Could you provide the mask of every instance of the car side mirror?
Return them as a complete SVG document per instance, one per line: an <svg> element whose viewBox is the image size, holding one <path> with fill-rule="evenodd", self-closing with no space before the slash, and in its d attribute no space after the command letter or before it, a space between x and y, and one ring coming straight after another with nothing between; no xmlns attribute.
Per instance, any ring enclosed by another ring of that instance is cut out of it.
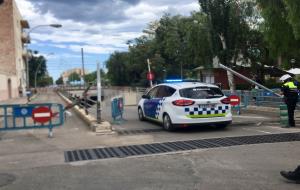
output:
<svg viewBox="0 0 300 190"><path fill-rule="evenodd" d="M150 96L148 95L142 95L142 98L145 99L150 99Z"/></svg>

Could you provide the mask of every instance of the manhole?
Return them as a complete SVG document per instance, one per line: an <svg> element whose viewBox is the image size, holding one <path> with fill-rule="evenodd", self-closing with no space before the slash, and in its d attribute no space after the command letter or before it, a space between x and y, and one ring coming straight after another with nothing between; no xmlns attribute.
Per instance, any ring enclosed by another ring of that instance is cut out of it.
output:
<svg viewBox="0 0 300 190"><path fill-rule="evenodd" d="M0 188L11 184L16 180L16 177L13 175L4 173L0 173Z"/></svg>
<svg viewBox="0 0 300 190"><path fill-rule="evenodd" d="M134 145L114 147L97 148L93 149L87 149L67 151L64 152L65 160L67 162L71 162L87 160L92 160L114 158L121 158L133 156L166 153L191 150L198 149L207 149L220 147L224 147L256 144L285 142L300 141L300 133L283 133L281 134L255 135L253 136L228 137L220 138L205 139L168 142L148 144Z"/></svg>

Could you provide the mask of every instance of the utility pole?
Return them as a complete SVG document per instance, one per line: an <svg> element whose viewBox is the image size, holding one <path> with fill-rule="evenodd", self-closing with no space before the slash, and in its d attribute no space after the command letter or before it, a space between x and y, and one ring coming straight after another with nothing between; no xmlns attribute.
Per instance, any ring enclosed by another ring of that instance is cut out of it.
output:
<svg viewBox="0 0 300 190"><path fill-rule="evenodd" d="M85 88L85 80L84 82L85 74L84 60L84 55L83 48L81 48L82 62L82 79L84 90Z"/></svg>
<svg viewBox="0 0 300 190"><path fill-rule="evenodd" d="M97 123L100 124L101 124L101 94L102 88L101 83L101 79L100 64L101 63L97 62Z"/></svg>

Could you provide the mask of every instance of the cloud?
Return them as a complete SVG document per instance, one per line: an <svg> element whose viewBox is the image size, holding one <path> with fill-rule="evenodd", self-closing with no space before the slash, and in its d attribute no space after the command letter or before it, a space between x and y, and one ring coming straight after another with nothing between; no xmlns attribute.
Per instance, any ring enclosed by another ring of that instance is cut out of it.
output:
<svg viewBox="0 0 300 190"><path fill-rule="evenodd" d="M55 15L59 19L68 19L76 21L91 23L104 23L113 21L116 22L128 19L124 13L124 12L128 7L136 5L141 0L71 0L73 1L65 0L42 0L44 1L36 0L30 0L36 8L40 10L41 14L45 14L49 12Z"/></svg>
<svg viewBox="0 0 300 190"><path fill-rule="evenodd" d="M198 0L161 0L157 1L149 0L42 0L16 0L19 8L24 18L29 20L31 27L54 23L58 23L64 26L58 29L47 27L42 27L35 29L31 32L31 36L34 46L43 47L50 47L76 52L82 47L86 48L86 53L101 54L110 53L116 50L121 51L126 51L127 47L126 42L142 35L142 30L147 27L147 24L152 21L157 20L165 13L189 15L191 11L199 9Z"/></svg>

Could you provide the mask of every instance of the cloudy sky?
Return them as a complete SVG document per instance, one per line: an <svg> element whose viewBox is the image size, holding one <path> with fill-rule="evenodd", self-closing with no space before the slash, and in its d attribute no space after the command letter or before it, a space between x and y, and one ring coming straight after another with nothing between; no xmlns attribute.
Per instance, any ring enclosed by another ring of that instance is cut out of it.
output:
<svg viewBox="0 0 300 190"><path fill-rule="evenodd" d="M31 27L48 24L58 23L64 26L60 28L41 27L35 29L30 33L32 41L29 48L36 50L47 57L48 61L48 68L50 75L57 79L62 71L70 68L81 67L81 48L84 48L86 68L90 71L95 70L97 61L103 64L112 52L117 51L127 51L127 41L142 35L142 30L146 28L149 22L157 20L165 13L186 15L190 15L191 11L195 11L199 10L198 0L16 0L19 9L23 17L28 20Z"/></svg>

